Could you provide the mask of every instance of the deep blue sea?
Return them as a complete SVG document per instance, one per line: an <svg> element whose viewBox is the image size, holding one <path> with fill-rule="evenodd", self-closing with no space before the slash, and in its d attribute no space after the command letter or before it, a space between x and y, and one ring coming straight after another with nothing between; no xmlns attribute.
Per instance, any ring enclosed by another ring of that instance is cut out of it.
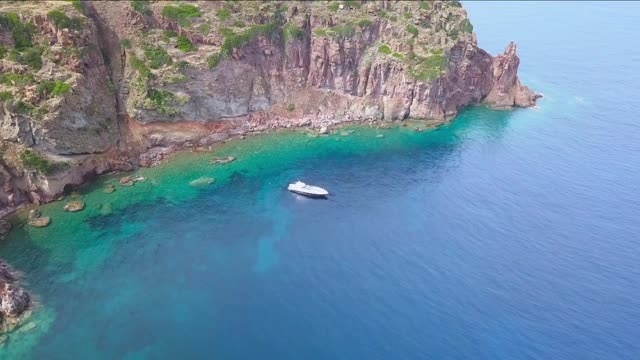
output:
<svg viewBox="0 0 640 360"><path fill-rule="evenodd" d="M211 154L181 154L163 167L139 170L149 181L105 195L101 188L119 179L107 177L79 194L88 205L84 213L63 213L63 201L42 207L54 220L48 229L20 226L0 247L0 255L24 273L27 287L39 300L29 326L12 333L0 348L0 358L55 359L553 359L640 359L640 45L640 2L469 2L465 3L482 47L496 55L513 39L519 44L521 80L544 96L537 108L509 112L470 108L450 124L431 132L415 133L410 127L381 130L354 127L352 132L317 138L300 133L279 133L233 142L215 150L221 155L236 155L237 162L217 167L208 163ZM286 192L286 183L300 178L331 190L329 200L309 200ZM203 176L215 177L216 183L196 188L188 183Z"/></svg>

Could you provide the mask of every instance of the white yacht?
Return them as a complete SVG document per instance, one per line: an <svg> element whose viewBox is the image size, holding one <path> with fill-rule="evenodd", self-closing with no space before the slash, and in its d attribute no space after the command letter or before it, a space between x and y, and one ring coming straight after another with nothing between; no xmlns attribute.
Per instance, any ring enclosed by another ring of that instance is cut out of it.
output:
<svg viewBox="0 0 640 360"><path fill-rule="evenodd" d="M309 185L297 180L297 182L288 185L288 190L295 193L311 197L326 197L329 193L328 191L320 187Z"/></svg>

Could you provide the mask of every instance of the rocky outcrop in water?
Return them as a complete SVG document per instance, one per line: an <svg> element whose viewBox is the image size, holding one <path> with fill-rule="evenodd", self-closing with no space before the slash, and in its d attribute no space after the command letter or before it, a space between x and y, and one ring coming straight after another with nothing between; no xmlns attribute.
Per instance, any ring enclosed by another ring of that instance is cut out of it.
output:
<svg viewBox="0 0 640 360"><path fill-rule="evenodd" d="M0 332L12 327L20 321L22 316L29 310L32 302L30 296L23 288L18 285L18 275L4 261L0 259Z"/></svg>
<svg viewBox="0 0 640 360"><path fill-rule="evenodd" d="M509 109L513 107L530 107L535 105L536 101L541 95L531 91L528 87L521 85L517 73L520 60L516 53L516 44L512 42L507 47L504 54L499 55L493 59L493 72L491 92L485 97L485 102L491 105L495 108Z"/></svg>

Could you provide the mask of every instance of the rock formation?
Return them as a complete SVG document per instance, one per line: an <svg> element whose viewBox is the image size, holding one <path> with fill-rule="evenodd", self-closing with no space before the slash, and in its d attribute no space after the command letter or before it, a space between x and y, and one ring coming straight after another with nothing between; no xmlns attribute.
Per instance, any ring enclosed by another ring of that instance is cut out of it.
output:
<svg viewBox="0 0 640 360"><path fill-rule="evenodd" d="M18 276L4 261L0 259L0 332L9 329L20 321L22 316L27 312L31 305L31 297L25 290L18 285Z"/></svg>

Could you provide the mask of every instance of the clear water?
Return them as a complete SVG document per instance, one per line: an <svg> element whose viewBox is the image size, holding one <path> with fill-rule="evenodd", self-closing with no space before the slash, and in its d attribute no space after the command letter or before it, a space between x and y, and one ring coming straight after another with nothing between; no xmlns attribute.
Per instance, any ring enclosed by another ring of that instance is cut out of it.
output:
<svg viewBox="0 0 640 360"><path fill-rule="evenodd" d="M640 32L639 3L465 2L482 46L496 54L512 39L519 41L523 81L546 95L538 108L503 113L476 107L465 112L456 121L433 132L419 133L403 128L381 131L357 127L352 135L311 138L302 133L272 134L228 144L215 151L220 155L235 155L238 161L221 167L207 164L211 154L181 154L165 166L139 171L150 180L106 195L101 189L116 178L106 178L81 194L88 208L82 213L63 213L63 201L42 207L54 221L48 229L21 227L0 246L0 255L26 274L29 290L40 298L32 330L14 332L0 350L0 358L98 359L200 358L206 359L635 359L640 358L640 128L638 124L640 81L640 48L634 44ZM299 178L327 187L333 194L329 200L311 201L286 192L286 183ZM190 187L189 182L202 176L215 176L215 184L202 188Z"/></svg>

